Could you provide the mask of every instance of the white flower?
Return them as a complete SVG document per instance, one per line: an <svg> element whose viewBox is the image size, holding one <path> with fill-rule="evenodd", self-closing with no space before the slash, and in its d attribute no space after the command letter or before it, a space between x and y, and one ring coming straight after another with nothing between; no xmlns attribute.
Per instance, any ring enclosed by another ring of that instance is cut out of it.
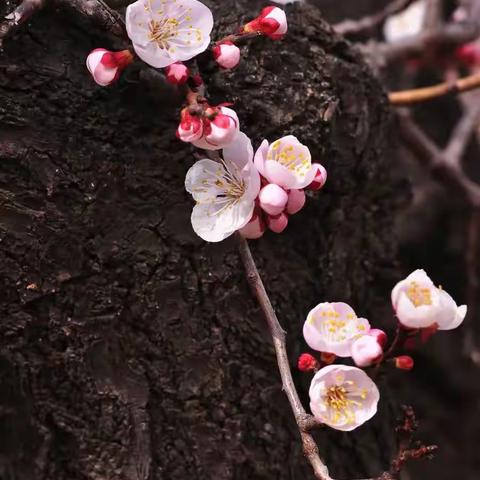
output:
<svg viewBox="0 0 480 480"><path fill-rule="evenodd" d="M210 34L213 27L213 17L210 9L197 0L139 0L127 7L126 18L126 24L127 32L139 57L147 63L157 68L162 68L178 61L186 61L206 50L210 42Z"/></svg>
<svg viewBox="0 0 480 480"><path fill-rule="evenodd" d="M340 357L349 357L351 354L351 347L355 339L362 335L367 334L370 329L369 321L365 319L357 317L354 311L348 304L341 302L331 303L325 302L318 305L310 311L304 324L303 333L305 339L307 343L312 349L323 352L332 353Z"/></svg>
<svg viewBox="0 0 480 480"><path fill-rule="evenodd" d="M195 232L203 239L210 242L218 242L226 238L246 225L250 220L254 211L255 201L260 189L260 177L252 162L253 152L250 140L244 133L240 132L233 143L223 149L223 158L220 163L209 159L200 160L193 165L187 173L185 184L186 190L191 193L196 203L191 216L192 225Z"/></svg>
<svg viewBox="0 0 480 480"><path fill-rule="evenodd" d="M268 141L264 140L255 154L255 165L260 173L271 183L274 183L286 189L301 189L306 187L314 180L317 170L312 167L310 150L298 141L296 137L289 135L277 140L270 145Z"/></svg>
<svg viewBox="0 0 480 480"><path fill-rule="evenodd" d="M426 13L427 4L425 0L418 0L403 11L395 15L389 17L385 23L384 28L384 35L387 41L391 43L396 42L408 37L418 34L422 30Z"/></svg>
<svg viewBox="0 0 480 480"><path fill-rule="evenodd" d="M377 405L380 397L378 389L375 384L364 371L358 368L340 365L329 365L319 370L313 378L309 389L310 403L310 409L317 420L337 430L350 431L358 427L373 417L377 411Z"/></svg>
<svg viewBox="0 0 480 480"><path fill-rule="evenodd" d="M426 328L437 324L439 330L450 330L458 327L464 320L467 310L467 306L463 305L459 307L449 294L442 289L435 286L424 270L416 270L405 279L399 282L394 288L391 295L392 303L398 319L403 325L409 328Z"/></svg>

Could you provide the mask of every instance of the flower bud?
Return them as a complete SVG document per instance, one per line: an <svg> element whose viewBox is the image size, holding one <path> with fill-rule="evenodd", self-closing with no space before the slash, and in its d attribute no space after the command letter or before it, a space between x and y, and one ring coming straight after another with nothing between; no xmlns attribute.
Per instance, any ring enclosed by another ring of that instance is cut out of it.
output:
<svg viewBox="0 0 480 480"><path fill-rule="evenodd" d="M412 370L414 366L414 362L413 358L407 355L402 355L404 356L399 356L394 359L396 368L403 370L408 371Z"/></svg>
<svg viewBox="0 0 480 480"><path fill-rule="evenodd" d="M203 135L197 140L193 142L196 147L211 150L215 150L226 147L228 145L235 139L239 131L239 122L238 117L234 110L223 106L220 107L209 107L206 111L206 115L214 117L210 120L206 118L203 121Z"/></svg>
<svg viewBox="0 0 480 480"><path fill-rule="evenodd" d="M129 50L125 50L117 52L112 52L102 48L99 48L94 50L87 56L86 65L95 82L101 86L107 86L118 80L122 71L132 62L134 57Z"/></svg>
<svg viewBox="0 0 480 480"><path fill-rule="evenodd" d="M312 355L305 353L301 355L300 354L297 365L298 369L302 372L306 372L315 371L319 369L319 363Z"/></svg>
<svg viewBox="0 0 480 480"><path fill-rule="evenodd" d="M323 187L327 180L327 172L325 168L320 164L317 163L312 165L312 169L313 168L317 169L314 179L311 184L307 186L307 189L311 190L316 191L320 190Z"/></svg>
<svg viewBox="0 0 480 480"><path fill-rule="evenodd" d="M288 224L288 216L284 213L280 213L279 215L273 216L271 215L267 216L267 225L269 229L275 233L282 233L286 228Z"/></svg>
<svg viewBox="0 0 480 480"><path fill-rule="evenodd" d="M227 69L231 69L237 66L240 60L240 50L233 42L229 41L225 41L220 44L216 45L213 49L213 54L216 61L221 67Z"/></svg>
<svg viewBox="0 0 480 480"><path fill-rule="evenodd" d="M322 362L328 365L332 364L336 359L337 358L336 354L327 352L321 352L321 358Z"/></svg>
<svg viewBox="0 0 480 480"><path fill-rule="evenodd" d="M288 193L287 212L290 216L297 213L304 207L306 201L305 192L302 190L297 190L293 189Z"/></svg>
<svg viewBox="0 0 480 480"><path fill-rule="evenodd" d="M243 27L243 31L248 33L257 32L269 37L274 40L279 40L285 35L288 29L286 14L281 8L270 6L263 9L260 15L255 19L248 23Z"/></svg>
<svg viewBox="0 0 480 480"><path fill-rule="evenodd" d="M377 341L375 337L368 335L363 335L354 341L351 348L351 355L354 362L358 367L366 367L371 365L381 358L383 353L383 349Z"/></svg>
<svg viewBox="0 0 480 480"><path fill-rule="evenodd" d="M201 138L203 133L203 124L201 119L197 116L191 115L187 108L182 110L181 117L181 121L176 133L179 139L185 142L193 142Z"/></svg>
<svg viewBox="0 0 480 480"><path fill-rule="evenodd" d="M377 329L370 329L368 333L368 335L375 338L380 347L385 348L388 338L386 334L383 330Z"/></svg>
<svg viewBox="0 0 480 480"><path fill-rule="evenodd" d="M261 212L254 212L251 220L242 228L239 231L242 236L247 239L257 239L263 236L266 229L265 223L262 217Z"/></svg>
<svg viewBox="0 0 480 480"><path fill-rule="evenodd" d="M185 83L188 79L189 75L189 71L188 67L181 62L176 62L166 67L165 70L166 78L168 82L174 85L181 85Z"/></svg>
<svg viewBox="0 0 480 480"><path fill-rule="evenodd" d="M458 47L455 51L455 55L458 60L468 67L473 67L480 64L480 48L477 44L473 43L468 43Z"/></svg>
<svg viewBox="0 0 480 480"><path fill-rule="evenodd" d="M288 200L288 196L284 189L275 184L271 183L262 188L259 194L259 204L262 209L269 214L274 216L282 213L286 205Z"/></svg>

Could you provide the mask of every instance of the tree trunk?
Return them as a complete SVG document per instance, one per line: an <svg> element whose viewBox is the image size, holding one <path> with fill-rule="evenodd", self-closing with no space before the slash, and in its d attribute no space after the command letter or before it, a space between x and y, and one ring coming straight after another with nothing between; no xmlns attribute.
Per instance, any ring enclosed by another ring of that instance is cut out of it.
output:
<svg viewBox="0 0 480 480"><path fill-rule="evenodd" d="M0 324L0 478L7 480L75 480L296 479L313 477L301 451L298 433L281 386L271 343L258 308L249 291L233 240L208 245L194 235L189 219L193 203L183 187L184 176L199 152L174 138L182 98L146 70L129 70L118 84L108 89L95 86L85 67L86 54L95 47L117 48L123 45L73 13L45 9L6 43L0 58L0 253L2 318ZM296 135L329 170L328 187L308 199L307 207L293 218L283 235L266 234L252 250L287 336L292 364L306 347L300 330L308 310L323 300L349 301L359 314L368 316L385 304L386 293L392 282L392 183L389 177L387 144L388 113L385 95L357 52L330 31L315 6L296 4L287 6L290 32L282 43L260 38L243 47L242 63L232 72L218 71L206 57L201 63L211 102L234 102L243 129L257 146L264 137L272 140L286 134ZM382 401L385 412L356 434L318 433L332 474L344 478L377 473L388 464L390 452L380 438L391 426L386 400ZM263 1L227 0L209 3L216 19L216 37L231 32L261 9ZM295 372L295 379L305 403L309 376Z"/></svg>

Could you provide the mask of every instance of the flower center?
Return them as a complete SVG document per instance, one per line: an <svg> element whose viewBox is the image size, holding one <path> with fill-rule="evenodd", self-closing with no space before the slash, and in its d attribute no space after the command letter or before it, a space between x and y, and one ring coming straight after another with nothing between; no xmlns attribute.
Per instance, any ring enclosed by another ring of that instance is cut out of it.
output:
<svg viewBox="0 0 480 480"><path fill-rule="evenodd" d="M174 18L168 18L157 21L158 20L151 20L149 24L149 40L156 43L162 49L168 49L170 44L169 43L170 40L178 35L179 25L179 21Z"/></svg>
<svg viewBox="0 0 480 480"><path fill-rule="evenodd" d="M336 424L340 423L343 419L348 423L355 423L355 414L354 407L361 407L363 404L361 400L365 400L367 396L367 392L366 389L358 389L353 381L346 381L341 385L335 385L328 387L324 395L324 400L326 405L330 411L330 416L332 423ZM356 400L352 399L352 397L359 398Z"/></svg>
<svg viewBox="0 0 480 480"><path fill-rule="evenodd" d="M415 307L426 305L432 305L431 289L427 287L421 287L414 281L410 283L410 284L406 292L407 297L408 297Z"/></svg>
<svg viewBox="0 0 480 480"><path fill-rule="evenodd" d="M335 410L345 410L348 405L348 400L346 396L346 391L345 387L341 386L332 386L327 389L326 395L326 402L329 407Z"/></svg>
<svg viewBox="0 0 480 480"><path fill-rule="evenodd" d="M292 144L282 148L281 141L277 140L272 144L267 156L267 160L273 160L279 163L295 174L298 175L305 176L311 168L311 164L303 152L296 153Z"/></svg>

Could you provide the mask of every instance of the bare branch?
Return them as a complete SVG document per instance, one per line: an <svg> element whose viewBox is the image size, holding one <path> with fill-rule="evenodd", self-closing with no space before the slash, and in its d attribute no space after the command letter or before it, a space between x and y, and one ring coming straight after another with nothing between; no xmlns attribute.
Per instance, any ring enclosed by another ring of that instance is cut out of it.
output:
<svg viewBox="0 0 480 480"><path fill-rule="evenodd" d="M13 33L16 29L29 20L32 15L44 6L46 0L23 0L18 7L5 17L4 21L0 23L0 48L5 38Z"/></svg>
<svg viewBox="0 0 480 480"><path fill-rule="evenodd" d="M345 36L360 34L369 34L383 23L390 16L400 12L409 6L415 0L395 0L389 3L383 10L372 15L356 20L345 20L333 26L334 30L338 33Z"/></svg>
<svg viewBox="0 0 480 480"><path fill-rule="evenodd" d="M389 95L389 100L392 105L400 106L401 105L409 105L424 102L430 100L449 94L456 94L465 92L480 88L480 74L478 73L457 80L453 82L447 82L428 87L396 92L391 92Z"/></svg>

